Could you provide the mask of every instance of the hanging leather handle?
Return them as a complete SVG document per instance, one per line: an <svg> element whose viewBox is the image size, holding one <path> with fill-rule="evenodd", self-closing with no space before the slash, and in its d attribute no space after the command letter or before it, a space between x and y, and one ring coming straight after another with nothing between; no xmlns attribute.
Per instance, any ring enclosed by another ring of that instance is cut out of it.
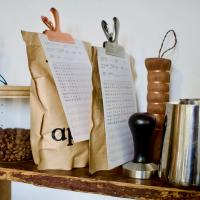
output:
<svg viewBox="0 0 200 200"><path fill-rule="evenodd" d="M161 44L161 48L160 46L158 57L161 58L169 51L175 48L177 44L177 37L175 31L171 29L171 30L168 31L165 35ZM174 37L174 42L173 46L164 51L161 55L161 53L164 43L168 34L172 32Z"/></svg>

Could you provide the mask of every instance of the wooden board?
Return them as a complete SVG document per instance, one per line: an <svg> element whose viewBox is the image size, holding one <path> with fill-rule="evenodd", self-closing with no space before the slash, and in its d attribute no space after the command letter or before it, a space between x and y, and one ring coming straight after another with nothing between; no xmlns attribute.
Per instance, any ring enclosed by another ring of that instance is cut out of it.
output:
<svg viewBox="0 0 200 200"><path fill-rule="evenodd" d="M16 181L42 186L53 188L71 190L75 191L88 192L100 194L109 195L119 197L131 198L144 199L161 199L165 200L176 199L200 199L200 188L179 188L171 186L163 182L157 178L153 180L144 180L134 179L128 178L122 175L122 169L120 168L108 171L102 171L97 173L93 175L90 175L87 168L77 169L70 171L53 170L43 171L38 171L35 165L31 162L24 162L20 164L15 163L11 164L0 164L0 179L5 180Z"/></svg>
<svg viewBox="0 0 200 200"><path fill-rule="evenodd" d="M30 87L28 86L0 86L0 98L29 98L30 94Z"/></svg>
<svg viewBox="0 0 200 200"><path fill-rule="evenodd" d="M0 200L11 200L11 183L12 182L8 181L1 180L0 183Z"/></svg>

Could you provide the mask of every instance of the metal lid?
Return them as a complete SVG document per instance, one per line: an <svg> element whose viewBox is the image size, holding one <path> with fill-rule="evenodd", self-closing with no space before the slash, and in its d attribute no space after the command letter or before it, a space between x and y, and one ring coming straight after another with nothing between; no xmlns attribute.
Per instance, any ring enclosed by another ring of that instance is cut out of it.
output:
<svg viewBox="0 0 200 200"><path fill-rule="evenodd" d="M192 105L196 104L200 104L200 98L193 98L189 99L180 99L180 104L188 104Z"/></svg>

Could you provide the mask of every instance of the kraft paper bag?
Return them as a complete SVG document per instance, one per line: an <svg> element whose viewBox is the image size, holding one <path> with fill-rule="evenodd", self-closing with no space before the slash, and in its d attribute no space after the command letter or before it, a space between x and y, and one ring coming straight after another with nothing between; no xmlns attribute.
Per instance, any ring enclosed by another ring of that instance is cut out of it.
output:
<svg viewBox="0 0 200 200"><path fill-rule="evenodd" d="M106 144L105 125L104 114L103 103L101 85L99 72L97 54L97 48L93 46L92 51L92 64L93 68L92 77L93 88L92 99L92 117L93 127L91 131L90 137L89 156L89 172L92 174L96 172L97 171L104 170L108 170L107 149ZM136 77L136 74L133 67L134 66L134 62L132 58L130 58L131 68L133 79L137 78Z"/></svg>
<svg viewBox="0 0 200 200"><path fill-rule="evenodd" d="M53 169L70 170L73 168L79 168L84 167L88 165L88 156L89 142L85 141L77 143L72 144L71 136L69 128L58 93L50 68L47 62L45 54L39 39L39 33L23 32L22 33L23 38L26 44L29 68L31 75L32 80L31 82L30 105L31 103L31 143L34 161L38 165L38 169L42 170L49 169ZM53 139L53 131L58 130L61 138L57 141ZM91 46L87 43L85 43L85 47L87 51L90 58L91 58Z"/></svg>

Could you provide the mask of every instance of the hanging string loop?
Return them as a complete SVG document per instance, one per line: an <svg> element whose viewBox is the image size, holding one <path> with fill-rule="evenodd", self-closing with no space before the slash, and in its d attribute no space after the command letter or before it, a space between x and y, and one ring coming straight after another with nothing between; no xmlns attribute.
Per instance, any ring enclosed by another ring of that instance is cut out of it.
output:
<svg viewBox="0 0 200 200"><path fill-rule="evenodd" d="M169 51L175 48L177 44L177 37L175 31L172 29L168 31L167 32L165 35L161 44L161 48L160 46L158 57L161 58ZM169 33L173 33L174 38L174 42L173 46L167 49L161 54L162 49L167 36Z"/></svg>

